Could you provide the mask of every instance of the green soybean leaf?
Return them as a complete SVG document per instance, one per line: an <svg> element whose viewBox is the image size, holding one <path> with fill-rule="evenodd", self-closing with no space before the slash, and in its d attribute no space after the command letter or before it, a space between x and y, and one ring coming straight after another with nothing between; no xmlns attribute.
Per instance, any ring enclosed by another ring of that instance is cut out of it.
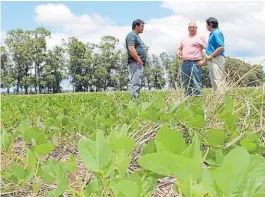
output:
<svg viewBox="0 0 265 197"><path fill-rule="evenodd" d="M138 163L146 170L149 170L157 174L167 176L172 175L173 173L169 165L172 162L168 154L164 153L151 153L153 154L149 154L142 156L138 159Z"/></svg>
<svg viewBox="0 0 265 197"><path fill-rule="evenodd" d="M256 144L252 142L247 139L243 139L240 141L240 145L242 145L246 150L251 151L255 150L257 146Z"/></svg>
<svg viewBox="0 0 265 197"><path fill-rule="evenodd" d="M56 190L52 190L52 191L47 192L47 197L58 197L56 193Z"/></svg>
<svg viewBox="0 0 265 197"><path fill-rule="evenodd" d="M33 183L33 192L34 194L38 194L42 185L43 184L37 183Z"/></svg>
<svg viewBox="0 0 265 197"><path fill-rule="evenodd" d="M141 109L142 111L146 111L152 104L151 102L144 102L143 104L142 102Z"/></svg>
<svg viewBox="0 0 265 197"><path fill-rule="evenodd" d="M54 160L49 160L45 162L42 168L42 171L41 176L47 184L51 184L56 180L58 183L57 187L55 191L51 191L49 195L54 196L52 195L58 196L62 195L67 188L68 186L68 184L67 169L64 163L60 163Z"/></svg>
<svg viewBox="0 0 265 197"><path fill-rule="evenodd" d="M209 145L216 146L223 146L225 141L225 133L222 131L218 129L210 129L209 131L208 129L207 137L207 141Z"/></svg>
<svg viewBox="0 0 265 197"><path fill-rule="evenodd" d="M158 152L170 152L176 154L181 154L184 150L186 148L186 144L184 139L180 132L177 131L169 128L166 124L159 129L155 140L156 148Z"/></svg>
<svg viewBox="0 0 265 197"><path fill-rule="evenodd" d="M192 143L184 150L183 155L188 157L191 158L192 158L198 161L198 162L201 161L202 157L201 145L201 141L196 133L195 134L192 139Z"/></svg>
<svg viewBox="0 0 265 197"><path fill-rule="evenodd" d="M154 153L157 152L156 145L154 140L153 140L147 144L143 149L142 154L142 156L148 154Z"/></svg>
<svg viewBox="0 0 265 197"><path fill-rule="evenodd" d="M221 166L219 168L218 167L214 173L214 177L217 185L224 194L228 196L232 194L236 189L239 184L241 184L247 172L249 166L250 160L250 158L248 152L242 147L236 147L227 154L224 159Z"/></svg>
<svg viewBox="0 0 265 197"><path fill-rule="evenodd" d="M28 166L33 167L35 166L36 162L36 156L34 152L33 152L29 149L28 149L26 157L26 162L25 162Z"/></svg>
<svg viewBox="0 0 265 197"><path fill-rule="evenodd" d="M154 153L142 156L138 159L138 163L146 170L149 170L159 175L169 176L174 175L179 178L182 179L188 176L190 176L195 180L198 176L198 172L197 165L194 159L186 157L181 155L176 155L168 152L164 152L162 153Z"/></svg>
<svg viewBox="0 0 265 197"><path fill-rule="evenodd" d="M117 183L116 188L119 193L118 192L118 196L131 197L139 197L139 189L138 187L133 181L129 180L122 180Z"/></svg>
<svg viewBox="0 0 265 197"><path fill-rule="evenodd" d="M196 128L199 129L204 128L205 124L204 115L194 115L196 116L192 117L187 121L187 125L192 128Z"/></svg>
<svg viewBox="0 0 265 197"><path fill-rule="evenodd" d="M53 151L55 147L53 144L41 144L37 146L33 149L34 153L35 153L40 156L43 156Z"/></svg>
<svg viewBox="0 0 265 197"><path fill-rule="evenodd" d="M224 159L224 155L222 149L218 149L216 152L216 163L218 166L222 166L221 165Z"/></svg>
<svg viewBox="0 0 265 197"><path fill-rule="evenodd" d="M127 137L122 137L120 138L112 141L111 144L110 144L116 154L120 156L119 159L123 160L124 159L131 153L133 149L135 144L135 140Z"/></svg>
<svg viewBox="0 0 265 197"><path fill-rule="evenodd" d="M185 103L182 103L179 105L174 106L171 112L174 113L175 116L178 120L183 121L184 121L190 118L191 114L191 112L189 110L185 109Z"/></svg>
<svg viewBox="0 0 265 197"><path fill-rule="evenodd" d="M125 174L129 164L131 160L131 157L129 157L117 163L117 168L120 176L123 177Z"/></svg>
<svg viewBox="0 0 265 197"><path fill-rule="evenodd" d="M249 196L253 196L262 186L264 187L263 192L265 192L264 182L265 178L265 161L263 157L261 156L251 155L250 158L250 163L246 174L244 178L242 183L237 185L237 189L236 190L233 194L233 197Z"/></svg>
<svg viewBox="0 0 265 197"><path fill-rule="evenodd" d="M90 196L90 194L99 192L102 188L101 187L97 178L95 177L87 186L84 191L84 192L86 196Z"/></svg>
<svg viewBox="0 0 265 197"><path fill-rule="evenodd" d="M69 160L66 162L67 169L72 173L74 173L76 170L77 166L77 162L74 156L72 155L74 154L70 154Z"/></svg>
<svg viewBox="0 0 265 197"><path fill-rule="evenodd" d="M25 176L25 169L19 165L15 164L13 164L8 168L8 172L9 176L7 177L12 177L13 175L15 179L13 180L19 181L23 180Z"/></svg>
<svg viewBox="0 0 265 197"><path fill-rule="evenodd" d="M150 171L140 170L138 171L136 171L131 174L130 179L131 180L137 184L140 189L141 193L143 194L147 194L149 192L155 192L157 185L157 180L159 177L154 174L153 175Z"/></svg>
<svg viewBox="0 0 265 197"><path fill-rule="evenodd" d="M65 173L63 177L60 177L59 182L56 189L56 195L58 196L62 195L67 188L68 187L68 183L67 174Z"/></svg>
<svg viewBox="0 0 265 197"><path fill-rule="evenodd" d="M104 136L102 132L98 130L97 133L96 138L96 142L92 140L88 139L80 139L78 143L78 147L79 153L81 159L89 170L96 172L97 172L105 168L110 163L112 155L110 146L107 144Z"/></svg>
<svg viewBox="0 0 265 197"><path fill-rule="evenodd" d="M224 123L225 123L225 127L227 132L228 132L232 135L234 135L236 132L237 124L236 126L237 117L233 115L233 116L230 117L226 119Z"/></svg>
<svg viewBox="0 0 265 197"><path fill-rule="evenodd" d="M13 138L11 134L10 136L4 128L3 131L1 134L1 148L2 150L7 152L9 150L10 146L13 141Z"/></svg>
<svg viewBox="0 0 265 197"><path fill-rule="evenodd" d="M265 196L265 192L261 193L257 193L252 197L264 197Z"/></svg>
<svg viewBox="0 0 265 197"><path fill-rule="evenodd" d="M224 121L228 119L230 118L228 117L231 117L233 109L233 107L232 98L227 96L225 99L224 107L221 112L222 113L217 114L217 118L221 120L225 120Z"/></svg>

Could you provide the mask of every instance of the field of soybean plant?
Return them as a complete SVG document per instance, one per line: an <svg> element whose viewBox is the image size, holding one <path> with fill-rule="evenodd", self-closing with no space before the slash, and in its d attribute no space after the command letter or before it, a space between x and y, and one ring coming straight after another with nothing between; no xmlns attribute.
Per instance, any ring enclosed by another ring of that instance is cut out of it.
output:
<svg viewBox="0 0 265 197"><path fill-rule="evenodd" d="M216 95L207 90L202 97L184 97L177 91L154 91L142 92L139 100L132 100L128 92L106 93L87 93L2 96L1 107L1 196L37 196L60 197L64 196L83 197L93 196L138 197L162 196L195 197L265 197L265 102L264 89L260 88L236 89L227 93L225 97Z"/></svg>

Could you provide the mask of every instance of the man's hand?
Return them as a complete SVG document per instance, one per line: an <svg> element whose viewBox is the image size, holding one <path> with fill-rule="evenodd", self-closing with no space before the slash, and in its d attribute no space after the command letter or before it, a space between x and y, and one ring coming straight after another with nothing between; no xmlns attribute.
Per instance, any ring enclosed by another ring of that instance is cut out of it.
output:
<svg viewBox="0 0 265 197"><path fill-rule="evenodd" d="M183 60L183 58L181 54L178 54L178 57Z"/></svg>
<svg viewBox="0 0 265 197"><path fill-rule="evenodd" d="M200 66L204 64L205 62L205 60L201 60L195 63L199 66Z"/></svg>
<svg viewBox="0 0 265 197"><path fill-rule="evenodd" d="M179 49L178 48L177 55L180 59L183 59L181 50Z"/></svg>
<svg viewBox="0 0 265 197"><path fill-rule="evenodd" d="M206 57L207 60L210 60L214 57L211 55L207 56Z"/></svg>
<svg viewBox="0 0 265 197"><path fill-rule="evenodd" d="M139 56L138 55L136 50L134 46L128 46L129 51L132 57L136 60L138 66L139 65L143 65L143 63Z"/></svg>
<svg viewBox="0 0 265 197"><path fill-rule="evenodd" d="M143 63L141 59L137 61L137 65L141 65L142 67Z"/></svg>

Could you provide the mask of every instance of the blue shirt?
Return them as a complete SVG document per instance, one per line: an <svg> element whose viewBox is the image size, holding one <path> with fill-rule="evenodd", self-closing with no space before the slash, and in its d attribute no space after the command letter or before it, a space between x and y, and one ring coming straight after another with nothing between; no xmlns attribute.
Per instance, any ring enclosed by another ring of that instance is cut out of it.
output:
<svg viewBox="0 0 265 197"><path fill-rule="evenodd" d="M206 53L207 55L211 55L217 48L223 46L224 48L224 37L222 32L217 28L215 30L210 33L207 46L206 49ZM225 56L224 55L224 50L222 50L222 51L219 55Z"/></svg>

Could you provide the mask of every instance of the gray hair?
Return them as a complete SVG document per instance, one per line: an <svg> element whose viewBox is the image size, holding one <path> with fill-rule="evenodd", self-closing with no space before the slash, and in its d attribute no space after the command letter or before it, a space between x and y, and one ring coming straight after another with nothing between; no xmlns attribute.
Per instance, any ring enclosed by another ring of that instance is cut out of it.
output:
<svg viewBox="0 0 265 197"><path fill-rule="evenodd" d="M190 21L188 25L188 28L191 24L195 24L196 28L197 26L197 25L195 21Z"/></svg>

